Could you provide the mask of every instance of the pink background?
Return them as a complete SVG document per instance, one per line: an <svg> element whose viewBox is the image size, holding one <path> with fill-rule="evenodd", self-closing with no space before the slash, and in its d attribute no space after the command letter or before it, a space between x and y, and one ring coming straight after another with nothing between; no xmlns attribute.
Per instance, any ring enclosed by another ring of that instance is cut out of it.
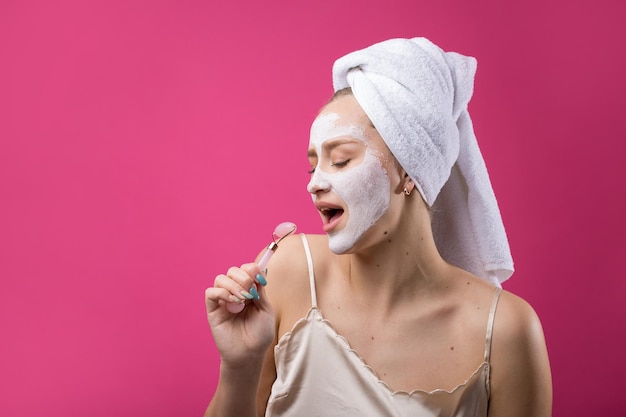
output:
<svg viewBox="0 0 626 417"><path fill-rule="evenodd" d="M283 220L295 221L303 232L322 230L305 189L308 168L305 154L309 123L331 93L330 69L335 57L390 37L426 36L445 48L476 56L479 62L475 94L470 109L504 217L518 270L505 287L532 302L543 321L553 369L555 416L615 416L624 413L626 287L622 262L626 245L624 82L626 1L515 1L285 1L283 5L259 1L5 1L0 2L0 416L200 416L216 387L218 358L204 314L203 291L227 266L251 260L268 241L273 227Z"/></svg>

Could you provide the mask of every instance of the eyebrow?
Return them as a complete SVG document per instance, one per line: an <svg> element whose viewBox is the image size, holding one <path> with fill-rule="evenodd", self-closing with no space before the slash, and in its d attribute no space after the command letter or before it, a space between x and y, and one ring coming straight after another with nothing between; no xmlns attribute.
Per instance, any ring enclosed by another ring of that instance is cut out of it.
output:
<svg viewBox="0 0 626 417"><path fill-rule="evenodd" d="M345 144L362 143L362 141L358 139L343 138L339 137L340 138L335 138L324 142L323 147L328 149L330 151L337 147ZM307 151L308 158L312 158L317 157L317 153L315 149L312 148Z"/></svg>
<svg viewBox="0 0 626 417"><path fill-rule="evenodd" d="M339 146L346 144L356 144L363 143L363 141L355 138L338 137L336 138L330 139L324 142L322 146L327 149L331 150ZM312 152L314 157L316 154L315 149L309 149L308 153L310 156Z"/></svg>

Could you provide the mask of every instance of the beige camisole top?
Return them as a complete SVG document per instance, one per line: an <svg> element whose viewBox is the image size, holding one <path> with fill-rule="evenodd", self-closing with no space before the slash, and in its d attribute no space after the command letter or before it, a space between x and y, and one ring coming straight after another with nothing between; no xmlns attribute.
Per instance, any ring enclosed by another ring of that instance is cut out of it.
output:
<svg viewBox="0 0 626 417"><path fill-rule="evenodd" d="M363 416L411 416L430 417L441 416L470 417L487 416L489 397L489 362L492 330L497 303L501 290L496 289L487 324L484 361L467 380L450 391L439 389L432 391L415 390L411 392L392 391L361 358L350 346L346 339L336 332L317 307L313 264L306 236L302 234L308 265L312 302L312 306L306 316L295 323L291 331L283 335L275 347L275 360L277 376L272 388L266 411L266 417L285 416L302 417Z"/></svg>

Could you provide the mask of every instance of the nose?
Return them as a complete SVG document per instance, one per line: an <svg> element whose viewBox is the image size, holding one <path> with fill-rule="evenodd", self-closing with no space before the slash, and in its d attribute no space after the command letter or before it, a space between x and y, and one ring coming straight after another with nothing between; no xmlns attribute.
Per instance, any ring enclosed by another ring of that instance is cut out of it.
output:
<svg viewBox="0 0 626 417"><path fill-rule="evenodd" d="M318 192L322 192L330 190L331 186L330 182L326 174L322 170L318 168L313 174L307 186L308 192L312 194L317 194Z"/></svg>

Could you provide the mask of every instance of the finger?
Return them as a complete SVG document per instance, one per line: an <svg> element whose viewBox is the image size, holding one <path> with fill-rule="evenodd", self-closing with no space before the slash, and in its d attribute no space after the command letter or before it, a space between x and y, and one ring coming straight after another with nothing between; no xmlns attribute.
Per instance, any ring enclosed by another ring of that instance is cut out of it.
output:
<svg viewBox="0 0 626 417"><path fill-rule="evenodd" d="M258 298L253 300L252 306L253 306L259 310L267 312L273 314L273 309L266 292L264 287L260 285L256 284L255 286L258 294Z"/></svg>
<svg viewBox="0 0 626 417"><path fill-rule="evenodd" d="M244 310L246 306L245 302L240 302L234 303L230 302L232 303L226 303L226 308L229 312L233 314L237 314Z"/></svg>
<svg viewBox="0 0 626 417"><path fill-rule="evenodd" d="M251 284L251 278L243 271L233 271L229 270L229 274L228 276L221 274L216 277L214 284L215 287L224 288L229 291L231 295L235 297L239 300L249 300L254 299L254 295L250 292ZM247 279L241 277L242 273ZM235 302L238 300L231 300Z"/></svg>
<svg viewBox="0 0 626 417"><path fill-rule="evenodd" d="M247 272L249 276L253 277L253 282L254 282L263 286L267 285L267 281L265 276L265 272L261 270L258 264L254 263L249 263L241 266L241 269ZM258 290L258 285L257 288Z"/></svg>
<svg viewBox="0 0 626 417"><path fill-rule="evenodd" d="M254 271L258 271L258 267L255 268L250 266L250 264L244 264L241 268L233 267L230 268L227 273L227 277L229 278L238 284L240 288L235 295L239 294L240 295L247 299L251 299L256 298L256 289L254 286L255 281L253 277ZM242 268L245 267L246 269Z"/></svg>
<svg viewBox="0 0 626 417"><path fill-rule="evenodd" d="M206 308L208 313L214 312L216 310L225 303L234 303L232 302L244 303L232 295L227 289L218 287L210 287L205 290L205 300Z"/></svg>

